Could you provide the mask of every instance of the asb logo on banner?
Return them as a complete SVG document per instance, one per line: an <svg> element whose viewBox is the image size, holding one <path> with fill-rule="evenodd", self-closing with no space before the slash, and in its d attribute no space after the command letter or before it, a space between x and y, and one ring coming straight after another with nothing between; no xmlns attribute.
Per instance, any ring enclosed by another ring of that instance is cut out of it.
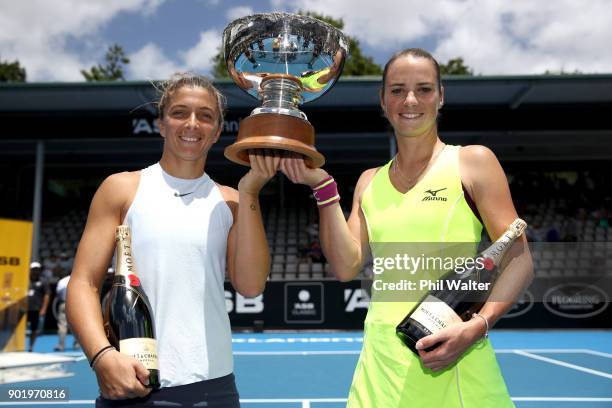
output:
<svg viewBox="0 0 612 408"><path fill-rule="evenodd" d="M311 283L289 283L285 284L285 323L324 323L324 297L323 283L319 282Z"/></svg>
<svg viewBox="0 0 612 408"><path fill-rule="evenodd" d="M358 309L363 309L367 310L369 306L370 297L365 289L361 288L355 289L344 289L345 308L345 312L351 313Z"/></svg>
<svg viewBox="0 0 612 408"><path fill-rule="evenodd" d="M264 308L263 295L259 295L254 298L246 298L238 293L235 293L235 302L234 299L234 292L225 289L226 312L230 313L234 312L238 314L259 314L263 312Z"/></svg>

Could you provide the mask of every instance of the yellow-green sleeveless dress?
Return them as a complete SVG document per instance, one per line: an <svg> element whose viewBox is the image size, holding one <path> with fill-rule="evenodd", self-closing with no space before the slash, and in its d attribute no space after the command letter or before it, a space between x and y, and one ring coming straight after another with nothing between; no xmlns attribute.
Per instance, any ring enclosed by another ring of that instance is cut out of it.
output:
<svg viewBox="0 0 612 408"><path fill-rule="evenodd" d="M488 340L474 344L457 362L446 369L435 373L423 366L418 357L396 336L395 327L416 306L417 302L379 301L373 296L365 322L363 346L353 379L347 404L347 408L405 408L430 407L441 408L464 407L484 408L489 407L501 408L514 406L509 396L493 350ZM370 244L389 242L480 242L482 224L476 217L465 199L459 171L459 146L447 145L424 177L406 194L399 193L390 182L389 173L391 161L379 170L363 193L362 208L367 222ZM434 200L424 198L432 196L439 197Z"/></svg>

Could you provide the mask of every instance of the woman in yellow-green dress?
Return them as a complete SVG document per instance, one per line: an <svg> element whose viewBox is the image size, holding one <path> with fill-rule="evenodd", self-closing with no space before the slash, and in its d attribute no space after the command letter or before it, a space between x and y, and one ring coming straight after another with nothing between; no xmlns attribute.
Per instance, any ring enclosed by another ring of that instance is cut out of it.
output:
<svg viewBox="0 0 612 408"><path fill-rule="evenodd" d="M444 90L441 84L439 65L429 53L420 49L408 49L397 53L388 61L384 69L380 100L383 112L394 130L398 148L398 154L385 165L364 171L356 185L351 214L346 222L341 210L335 182L324 169L308 169L300 156L285 157L281 162L281 169L292 181L312 186L319 208L321 245L333 272L340 281L348 281L356 277L376 245L382 243L478 243L483 226L492 240L497 239L517 216L504 172L494 154L484 146L453 146L444 144L438 136L437 116L444 103ZM509 287L502 298L486 302L474 319L452 325L421 339L417 344L419 356L409 350L396 335L395 327L416 305L418 292L405 301L381 301L374 295L365 321L364 342L349 394L347 407L437 407L513 407L489 340L483 335L507 310L532 277L532 265L526 241L523 237L515 242L507 255L518 268L512 268L510 277L497 283Z"/></svg>

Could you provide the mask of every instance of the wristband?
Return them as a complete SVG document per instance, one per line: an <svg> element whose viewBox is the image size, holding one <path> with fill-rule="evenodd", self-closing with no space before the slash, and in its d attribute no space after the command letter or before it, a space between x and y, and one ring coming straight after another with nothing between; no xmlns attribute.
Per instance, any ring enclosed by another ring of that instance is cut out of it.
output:
<svg viewBox="0 0 612 408"><path fill-rule="evenodd" d="M325 186L334 181L333 177L332 176L328 176L328 177L324 179L317 184L313 187L311 188L315 191L320 189Z"/></svg>
<svg viewBox="0 0 612 408"><path fill-rule="evenodd" d="M337 184L333 178L334 177L329 176L317 184L313 189L313 194L320 209L336 203L340 201L340 197L338 193Z"/></svg>
<svg viewBox="0 0 612 408"><path fill-rule="evenodd" d="M481 339L482 340L484 340L488 338L489 326L488 320L482 315L478 313L473 313L472 316L472 320L474 317L478 317L480 318L484 321L485 325L485 332Z"/></svg>
<svg viewBox="0 0 612 408"><path fill-rule="evenodd" d="M90 367L93 369L95 365L102 355L109 351L111 350L109 349L114 349L114 346L110 345L109 345L105 347L104 347L97 352L91 360L90 363Z"/></svg>

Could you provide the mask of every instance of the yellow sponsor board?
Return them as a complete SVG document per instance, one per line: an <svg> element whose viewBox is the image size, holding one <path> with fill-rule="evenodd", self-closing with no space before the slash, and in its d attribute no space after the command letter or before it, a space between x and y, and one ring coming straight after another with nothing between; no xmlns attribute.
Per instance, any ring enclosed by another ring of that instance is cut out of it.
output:
<svg viewBox="0 0 612 408"><path fill-rule="evenodd" d="M32 222L4 219L0 218L0 350L4 352L11 351L25 351L25 332L27 308L27 294L29 279L29 269L32 239Z"/></svg>

